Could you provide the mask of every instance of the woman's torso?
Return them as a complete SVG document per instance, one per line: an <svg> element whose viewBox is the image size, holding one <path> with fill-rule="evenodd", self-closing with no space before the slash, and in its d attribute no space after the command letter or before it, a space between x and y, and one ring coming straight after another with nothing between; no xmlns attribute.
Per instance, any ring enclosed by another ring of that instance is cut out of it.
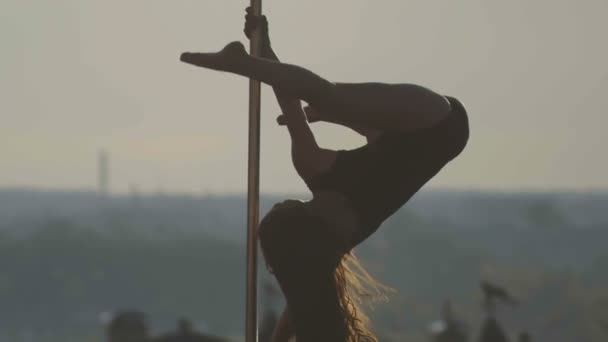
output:
<svg viewBox="0 0 608 342"><path fill-rule="evenodd" d="M469 133L467 113L462 104L456 99L448 97L452 107L450 114L444 119L431 127L407 133L392 134L384 134L375 141L356 149L338 151L336 159L331 168L309 180L305 180L312 192L323 191L334 191L343 196L345 201L355 214L357 223L352 241L353 247L361 242L378 229L380 224L407 202L420 188L440 171L445 165L462 151L467 142Z"/></svg>

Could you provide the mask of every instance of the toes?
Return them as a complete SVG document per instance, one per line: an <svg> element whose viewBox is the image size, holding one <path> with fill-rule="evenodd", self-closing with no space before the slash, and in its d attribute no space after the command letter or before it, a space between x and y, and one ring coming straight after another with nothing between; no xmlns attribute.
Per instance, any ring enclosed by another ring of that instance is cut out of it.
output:
<svg viewBox="0 0 608 342"><path fill-rule="evenodd" d="M180 54L180 61L191 64L195 64L195 60L196 60L195 54L187 52Z"/></svg>
<svg viewBox="0 0 608 342"><path fill-rule="evenodd" d="M189 64L196 66L207 68L216 68L215 58L214 54L202 53L196 53L184 52L180 57L180 61Z"/></svg>

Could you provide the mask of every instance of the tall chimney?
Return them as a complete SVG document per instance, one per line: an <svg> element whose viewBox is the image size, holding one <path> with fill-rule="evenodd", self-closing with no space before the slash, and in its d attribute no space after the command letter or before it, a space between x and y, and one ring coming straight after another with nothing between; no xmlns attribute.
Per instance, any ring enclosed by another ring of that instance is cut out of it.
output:
<svg viewBox="0 0 608 342"><path fill-rule="evenodd" d="M109 156L105 150L100 150L98 153L98 193L103 196L109 195L110 170L109 172Z"/></svg>

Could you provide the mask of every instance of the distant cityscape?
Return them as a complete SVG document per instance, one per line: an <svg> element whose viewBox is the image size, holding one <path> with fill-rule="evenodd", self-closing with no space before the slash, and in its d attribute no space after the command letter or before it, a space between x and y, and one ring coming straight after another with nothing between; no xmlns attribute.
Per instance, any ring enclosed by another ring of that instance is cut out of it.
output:
<svg viewBox="0 0 608 342"><path fill-rule="evenodd" d="M0 342L26 342L105 341L110 320L119 318L116 327L131 327L155 341L178 336L211 336L235 341L242 340L244 290L243 286L246 195L198 195L167 193L142 193L132 184L130 194L112 194L111 154L101 149L97 155L97 189L92 191L72 191L0 188L0 303ZM604 302L608 295L608 254L604 245L608 238L608 193L552 192L516 193L422 190L356 252L375 277L398 291L387 304L379 304L372 314L375 330L383 341L423 342L500 341L604 342L608 337L608 322ZM495 313L482 294L495 291L496 283L508 290L520 305L500 304ZM268 327L283 303L278 299L260 312ZM261 215L284 196L261 194L260 205ZM261 282L273 281L260 264ZM502 336L502 340L481 340L482 336ZM488 285L479 290L479 281L490 281ZM99 325L102 316L107 325Z"/></svg>

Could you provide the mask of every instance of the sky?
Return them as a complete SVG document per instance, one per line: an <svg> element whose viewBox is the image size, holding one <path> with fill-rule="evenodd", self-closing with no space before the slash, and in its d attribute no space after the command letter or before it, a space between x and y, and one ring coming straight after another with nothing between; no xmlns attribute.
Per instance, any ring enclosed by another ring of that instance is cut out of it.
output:
<svg viewBox="0 0 608 342"><path fill-rule="evenodd" d="M103 148L110 156L111 192L122 193L137 189L142 192L237 193L246 191L247 165L248 81L238 76L195 68L177 61L182 51L215 51L231 40L246 41L242 34L245 1L207 0L54 1L0 0L0 40L3 46L0 61L0 187L30 187L50 189L95 189L97 185L97 154ZM608 94L608 46L605 35L608 30L608 3L604 0L515 0L509 1L463 0L458 1L362 0L320 1L266 0L262 5L269 18L272 43L281 60L305 66L331 80L345 82L417 83L462 100L469 112L471 135L467 149L429 182L428 188L507 191L564 189L582 191L608 189L607 114L605 102ZM280 112L269 88L265 87L262 95L261 191L279 193L307 191L291 165L289 139L286 130L276 125L275 118ZM363 145L365 140L345 128L319 123L313 127L321 146L345 150Z"/></svg>

